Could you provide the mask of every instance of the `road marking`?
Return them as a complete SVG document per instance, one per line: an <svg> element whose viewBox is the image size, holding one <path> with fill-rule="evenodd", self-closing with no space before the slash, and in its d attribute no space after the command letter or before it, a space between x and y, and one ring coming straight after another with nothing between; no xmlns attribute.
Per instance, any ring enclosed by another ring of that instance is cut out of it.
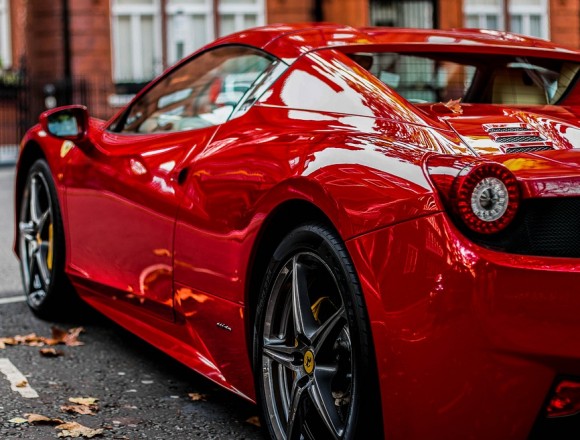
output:
<svg viewBox="0 0 580 440"><path fill-rule="evenodd" d="M19 295L21 296L8 297L4 298L0 298L0 305L5 304L20 302L24 302L26 301L26 297L23 295Z"/></svg>
<svg viewBox="0 0 580 440"><path fill-rule="evenodd" d="M39 396L37 392L29 385L26 378L12 363L8 358L0 358L0 372L4 374L11 385L11 389L19 393L26 398L38 398ZM17 385L25 383L27 385L18 387Z"/></svg>

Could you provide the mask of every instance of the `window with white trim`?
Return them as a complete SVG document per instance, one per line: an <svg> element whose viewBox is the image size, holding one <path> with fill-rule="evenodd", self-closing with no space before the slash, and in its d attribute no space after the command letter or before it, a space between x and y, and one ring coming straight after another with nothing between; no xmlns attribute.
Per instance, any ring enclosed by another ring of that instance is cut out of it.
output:
<svg viewBox="0 0 580 440"><path fill-rule="evenodd" d="M116 82L141 82L149 80L162 71L161 24L159 11L160 5L159 0L113 0L112 9L113 57L113 74Z"/></svg>
<svg viewBox="0 0 580 440"><path fill-rule="evenodd" d="M167 28L167 60L169 64L173 64L180 59L218 37L252 27L265 24L265 0L218 0L218 24L214 23L214 0L166 0Z"/></svg>
<svg viewBox="0 0 580 440"><path fill-rule="evenodd" d="M167 58L169 65L174 63L203 45L212 40L214 35L213 12L213 0L168 0L166 9L167 17Z"/></svg>
<svg viewBox="0 0 580 440"><path fill-rule="evenodd" d="M112 0L112 21L114 64L114 78L116 82L140 82L150 80L163 70L163 58L171 65L219 36L252 27L265 24L265 0L218 0L217 23L214 11L214 0ZM166 17L166 48L162 43L162 16Z"/></svg>
<svg viewBox="0 0 580 440"><path fill-rule="evenodd" d="M517 33L547 39L549 38L548 7L547 0L510 0L509 4L510 20L510 31Z"/></svg>
<svg viewBox="0 0 580 440"><path fill-rule="evenodd" d="M10 23L9 0L0 0L0 70L5 69L10 67L12 62L11 55Z"/></svg>
<svg viewBox="0 0 580 440"><path fill-rule="evenodd" d="M465 25L470 28L477 28L501 30L508 30L517 33L547 39L549 38L548 8L548 0L508 0L509 20L509 29L506 29L506 25L504 15L504 4L503 0L464 0L464 9Z"/></svg>
<svg viewBox="0 0 580 440"><path fill-rule="evenodd" d="M219 30L220 36L222 36L241 30L264 24L265 20L264 9L264 0L221 0L219 3Z"/></svg>

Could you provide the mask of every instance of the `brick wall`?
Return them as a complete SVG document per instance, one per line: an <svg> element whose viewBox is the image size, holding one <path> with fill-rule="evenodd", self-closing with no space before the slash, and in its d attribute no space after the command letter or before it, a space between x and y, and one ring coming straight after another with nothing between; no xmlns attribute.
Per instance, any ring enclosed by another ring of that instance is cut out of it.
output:
<svg viewBox="0 0 580 440"><path fill-rule="evenodd" d="M26 29L27 17L26 3L21 0L12 0L10 3L10 22L11 26L12 60L13 67L16 69L21 69L21 59L26 50L25 45L26 44L23 31L22 33L17 30Z"/></svg>
<svg viewBox="0 0 580 440"><path fill-rule="evenodd" d="M83 94L77 92L73 100L88 106L90 114L107 120L115 112L108 107L107 98L113 91L112 74L112 65L110 17L110 0L69 0L70 16L70 34L72 69L72 74L77 86L83 84L86 88Z"/></svg>
<svg viewBox="0 0 580 440"><path fill-rule="evenodd" d="M369 25L369 5L368 0L326 0L324 3L324 19L325 21L354 26L365 26Z"/></svg>
<svg viewBox="0 0 580 440"><path fill-rule="evenodd" d="M463 10L462 11L463 4L463 0L439 0L438 11L439 28L443 29L447 29L464 27Z"/></svg>
<svg viewBox="0 0 580 440"><path fill-rule="evenodd" d="M50 81L64 76L64 68L62 24L61 1L28 1L27 6L27 18L24 36L25 42L25 52L28 64L28 72L31 78L44 78Z"/></svg>
<svg viewBox="0 0 580 440"><path fill-rule="evenodd" d="M577 0L551 0L549 5L550 9L550 39L556 43L578 48L580 47L580 2Z"/></svg>
<svg viewBox="0 0 580 440"><path fill-rule="evenodd" d="M269 24L299 22L308 21L312 21L313 13L313 0L267 0L266 5L266 19Z"/></svg>
<svg viewBox="0 0 580 440"><path fill-rule="evenodd" d="M5 98L1 89L0 92L0 149L7 145L17 145L19 141L18 124L18 118L17 107L14 100Z"/></svg>
<svg viewBox="0 0 580 440"><path fill-rule="evenodd" d="M114 113L107 105L108 94L113 93L110 30L110 8L108 0L69 0L70 64L73 88L72 102L88 105L91 115L106 119ZM27 77L30 82L31 91L30 98L33 113L37 113L44 109L45 85L51 83L58 88L63 86L65 77L64 30L61 1L25 1L15 0L21 3L21 14L24 18L24 32L14 32L13 44L18 45L20 40L25 41L19 53L24 53L27 61ZM57 105L64 105L64 96L57 93Z"/></svg>

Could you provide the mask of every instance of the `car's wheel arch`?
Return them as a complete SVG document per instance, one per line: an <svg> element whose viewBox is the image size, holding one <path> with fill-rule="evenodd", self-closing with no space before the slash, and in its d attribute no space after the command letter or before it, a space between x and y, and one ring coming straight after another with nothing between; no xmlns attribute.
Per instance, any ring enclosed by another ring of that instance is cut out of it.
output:
<svg viewBox="0 0 580 440"><path fill-rule="evenodd" d="M247 307L246 331L249 354L253 349L253 326L258 296L266 269L269 263L272 254L285 235L298 226L305 223L321 223L329 227L336 229L333 223L326 213L313 203L303 199L288 199L276 206L263 221L256 237L247 269L245 303Z"/></svg>
<svg viewBox="0 0 580 440"><path fill-rule="evenodd" d="M254 246L247 270L246 284L245 309L246 343L250 361L255 369L254 342L254 327L256 323L259 294L262 289L265 275L271 262L275 250L287 235L301 226L321 227L333 231L339 239L345 239L332 217L312 201L304 199L288 199L276 206L263 221L260 229L255 240ZM376 358L370 362L371 369L375 374L378 381L378 373L376 369ZM376 402L377 407L373 417L379 417L382 413L380 402ZM374 348L371 348L372 356L374 358ZM344 250L348 255L348 248ZM378 424L382 427L382 421Z"/></svg>

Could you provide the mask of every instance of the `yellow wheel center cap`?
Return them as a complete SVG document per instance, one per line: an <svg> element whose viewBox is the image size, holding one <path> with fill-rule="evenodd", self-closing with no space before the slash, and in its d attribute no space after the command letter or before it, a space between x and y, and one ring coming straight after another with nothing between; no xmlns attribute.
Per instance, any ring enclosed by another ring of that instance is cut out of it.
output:
<svg viewBox="0 0 580 440"><path fill-rule="evenodd" d="M307 350L304 356L303 363L303 365L304 369L307 374L311 374L313 372L314 368L314 354L311 350Z"/></svg>

